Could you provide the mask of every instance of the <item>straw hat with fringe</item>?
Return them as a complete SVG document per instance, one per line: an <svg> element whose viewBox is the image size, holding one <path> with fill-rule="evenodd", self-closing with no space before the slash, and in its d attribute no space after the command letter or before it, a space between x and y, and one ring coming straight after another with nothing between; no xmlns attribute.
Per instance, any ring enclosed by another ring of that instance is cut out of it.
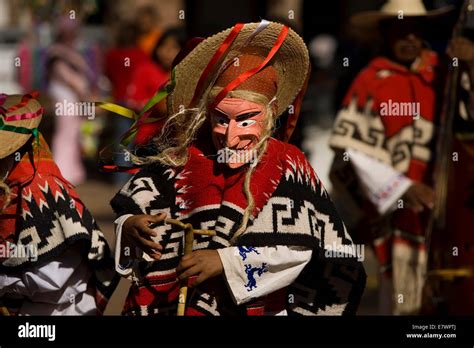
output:
<svg viewBox="0 0 474 348"><path fill-rule="evenodd" d="M403 18L410 17L418 17L428 19L435 19L452 11L455 7L449 6L429 11L425 7L422 0L390 0L383 5L379 11L366 11L355 14L351 18L351 24L361 28L372 29L376 27L382 20L394 18L399 18L401 15Z"/></svg>
<svg viewBox="0 0 474 348"><path fill-rule="evenodd" d="M27 131L36 129L40 124L42 117L42 107L38 101L32 98L26 99L21 95L11 95L7 96L3 94L2 99L3 103L0 103L0 107L2 108L0 118L0 159L5 158L19 149L28 141L33 134L33 132L28 133ZM37 114L37 116L29 118L17 120L7 120L16 115L23 115L25 114ZM22 130L25 134L17 131ZM18 105L18 108L13 108Z"/></svg>
<svg viewBox="0 0 474 348"><path fill-rule="evenodd" d="M277 71L278 79L276 96L277 102L277 116L281 115L293 101L303 87L309 71L309 57L307 48L301 37L290 28L286 37L278 51L268 63ZM218 49L234 28L230 28L201 41L175 68L175 87L168 98L169 112L173 114L179 112L182 107L188 108L193 98L197 85L202 73ZM210 76L206 86L210 86L215 78L220 66L226 61L232 60L240 55L243 51L247 54L252 54L265 57L272 48L284 25L270 21L266 27L252 38L250 42L246 42L261 23L251 23L245 24L229 48L227 52L216 64L215 68Z"/></svg>

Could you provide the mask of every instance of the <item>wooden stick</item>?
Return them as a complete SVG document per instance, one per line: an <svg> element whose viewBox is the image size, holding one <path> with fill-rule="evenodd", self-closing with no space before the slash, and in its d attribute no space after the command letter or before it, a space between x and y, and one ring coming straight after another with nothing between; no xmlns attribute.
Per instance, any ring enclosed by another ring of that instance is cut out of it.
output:
<svg viewBox="0 0 474 348"><path fill-rule="evenodd" d="M457 269L438 269L432 270L428 272L428 277L438 277L444 280L452 281L456 278L469 278L473 277L473 270L469 268L459 268Z"/></svg>
<svg viewBox="0 0 474 348"><path fill-rule="evenodd" d="M209 230L193 229L192 225L188 223L186 224L178 220L169 218L170 219L165 219L165 222L179 227L184 229L185 235L184 251L184 255L188 255L192 253L193 249L194 236L195 234L204 235L209 235L211 236L216 235L216 231ZM186 304L188 285L187 287L188 277L180 282L180 287L178 301L177 316L184 316Z"/></svg>

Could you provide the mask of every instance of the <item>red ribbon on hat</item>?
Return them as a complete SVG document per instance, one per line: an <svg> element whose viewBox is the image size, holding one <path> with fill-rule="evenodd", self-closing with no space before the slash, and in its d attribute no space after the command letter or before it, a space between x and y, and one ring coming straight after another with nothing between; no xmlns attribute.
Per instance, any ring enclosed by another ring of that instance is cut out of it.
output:
<svg viewBox="0 0 474 348"><path fill-rule="evenodd" d="M220 59L227 51L244 26L244 23L237 23L233 28L229 34L216 51L201 75L196 86L195 92L191 101L190 106L194 107L202 93L203 88L206 81L208 77L215 68L217 63Z"/></svg>
<svg viewBox="0 0 474 348"><path fill-rule="evenodd" d="M23 120L30 119L38 117L43 114L44 108L42 107L35 112L26 113L22 114L18 114L12 115L7 117L6 114L10 113L23 107L26 106L31 99L36 99L40 96L38 91L33 91L33 92L26 94L22 97L21 102L17 104L12 106L7 109L1 106L3 105L8 95L2 94L0 95L0 113L3 117L6 122L18 121Z"/></svg>
<svg viewBox="0 0 474 348"><path fill-rule="evenodd" d="M8 116L4 116L4 120L7 122L17 121L31 119L41 116L44 112L44 108L42 107L35 112L21 114ZM1 109L0 114L5 115L6 113L2 110Z"/></svg>
<svg viewBox="0 0 474 348"><path fill-rule="evenodd" d="M214 109L227 94L249 78L263 69L278 51L281 46L286 38L289 30L288 26L283 26L272 48L263 62L257 67L249 70L243 73L227 85L215 98L208 108Z"/></svg>
<svg viewBox="0 0 474 348"><path fill-rule="evenodd" d="M138 173L141 169L137 167L131 167L112 165L102 165L100 169L105 172L110 173L126 173L134 175L134 174Z"/></svg>

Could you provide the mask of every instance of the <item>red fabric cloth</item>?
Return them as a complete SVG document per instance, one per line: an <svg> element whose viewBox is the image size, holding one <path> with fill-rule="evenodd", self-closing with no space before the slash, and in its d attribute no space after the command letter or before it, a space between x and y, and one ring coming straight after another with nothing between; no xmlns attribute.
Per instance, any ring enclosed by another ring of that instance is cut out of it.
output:
<svg viewBox="0 0 474 348"><path fill-rule="evenodd" d="M177 200L193 203L183 210L184 215L196 208L220 203L224 201L231 202L244 210L247 206L248 202L243 189L245 174L248 167L244 166L236 169L229 169L226 164L221 164L221 171L216 173L214 167L216 159L208 154L216 153L212 144L200 144L189 147L189 159L185 166L184 170L200 174L187 177L176 183L177 192L182 187L188 188L177 195ZM260 161L256 169L252 175L250 187L255 202L254 217L258 214L274 191L286 168L281 165L287 157L298 159L300 163L306 163L304 156L297 148L271 138L268 143L267 151ZM278 168L272 171L267 168ZM313 173L315 179L317 174Z"/></svg>
<svg viewBox="0 0 474 348"><path fill-rule="evenodd" d="M151 60L147 60L140 65L134 72L128 91L127 99L129 100L129 105L134 109L141 110L148 101L170 78L170 73L164 70L158 65ZM164 120L156 122L143 124L138 128L135 140L135 145L146 145L155 135L163 125ZM156 113L156 117L159 117L166 113L166 101L164 100L157 105L153 112Z"/></svg>
<svg viewBox="0 0 474 348"><path fill-rule="evenodd" d="M113 86L112 93L113 97L116 102L126 102L127 90L132 80L133 74L136 68L149 59L143 51L137 47L128 47L126 48L112 48L106 53L104 70L106 75L110 80ZM125 64L128 62L129 58L129 65Z"/></svg>
<svg viewBox="0 0 474 348"><path fill-rule="evenodd" d="M152 123L147 123L143 124L138 128L137 133L134 140L134 144L138 146L143 145L147 145L156 134L160 131L164 124L166 120L164 118L160 120Z"/></svg>
<svg viewBox="0 0 474 348"><path fill-rule="evenodd" d="M133 73L128 91L128 98L134 108L141 109L145 104L157 91L163 84L167 82L171 73L164 70L150 59L148 59L140 64Z"/></svg>

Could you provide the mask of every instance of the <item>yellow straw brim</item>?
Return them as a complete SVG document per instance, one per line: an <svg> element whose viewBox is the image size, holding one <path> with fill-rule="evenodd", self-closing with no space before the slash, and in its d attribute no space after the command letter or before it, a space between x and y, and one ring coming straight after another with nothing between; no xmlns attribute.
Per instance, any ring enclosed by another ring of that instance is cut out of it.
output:
<svg viewBox="0 0 474 348"><path fill-rule="evenodd" d="M304 83L309 70L309 56L307 48L303 40L297 33L290 29L287 36L279 50L269 63L276 69L278 75L277 102L277 116L281 115L294 100ZM229 28L203 41L190 52L175 68L176 85L168 100L170 113L178 113L182 107L188 108L194 94L199 78L216 51L233 28ZM283 26L279 23L271 22L264 30L255 36L249 44L245 46L245 53L254 53L266 56L273 46ZM227 57L237 57L242 46L260 23L249 23L244 26L230 47Z"/></svg>

